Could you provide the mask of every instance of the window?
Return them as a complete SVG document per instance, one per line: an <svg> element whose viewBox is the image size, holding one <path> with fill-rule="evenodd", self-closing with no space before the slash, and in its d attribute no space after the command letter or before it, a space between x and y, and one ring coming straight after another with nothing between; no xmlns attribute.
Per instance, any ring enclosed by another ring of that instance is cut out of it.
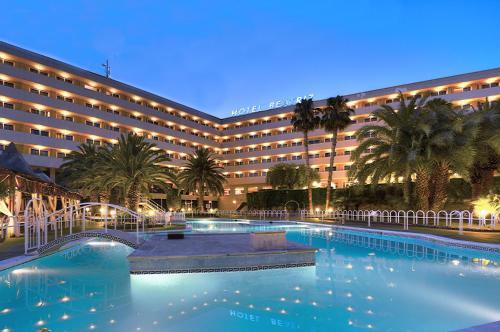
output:
<svg viewBox="0 0 500 332"><path fill-rule="evenodd" d="M240 195L244 194L244 188L235 188L235 195ZM240 175L242 175L241 173Z"/></svg>
<svg viewBox="0 0 500 332"><path fill-rule="evenodd" d="M292 160L302 160L302 155L293 155L292 158Z"/></svg>
<svg viewBox="0 0 500 332"><path fill-rule="evenodd" d="M325 157L330 157L331 156L331 152L325 152ZM335 155L333 156L336 156L336 152L332 153Z"/></svg>
<svg viewBox="0 0 500 332"><path fill-rule="evenodd" d="M241 149L235 149L234 152L237 153L241 153L244 151Z"/></svg>
<svg viewBox="0 0 500 332"><path fill-rule="evenodd" d="M469 85L468 87L464 87L463 90L463 92L470 91L471 91L471 87Z"/></svg>
<svg viewBox="0 0 500 332"><path fill-rule="evenodd" d="M297 142L292 142L291 145L292 147L301 146L302 146L303 142L301 141L295 141Z"/></svg>
<svg viewBox="0 0 500 332"><path fill-rule="evenodd" d="M285 156L281 156L283 157L277 157L277 161L279 162L283 162L288 160L289 159Z"/></svg>
<svg viewBox="0 0 500 332"><path fill-rule="evenodd" d="M325 166L325 170L327 173L330 169L330 168L328 165L326 168ZM334 167L333 165L332 170L332 171L336 171L337 170L335 165Z"/></svg>
<svg viewBox="0 0 500 332"><path fill-rule="evenodd" d="M3 81L0 80L0 85L3 85L7 87L13 88L15 87L14 83L11 82Z"/></svg>
<svg viewBox="0 0 500 332"><path fill-rule="evenodd" d="M235 173L235 178L243 178L243 174L241 173Z"/></svg>
<svg viewBox="0 0 500 332"><path fill-rule="evenodd" d="M14 130L14 126L10 124L0 123L0 129L7 130L12 130L10 131Z"/></svg>
<svg viewBox="0 0 500 332"><path fill-rule="evenodd" d="M61 76L56 76L56 79L62 81L72 84L74 82L70 79L68 79Z"/></svg>
<svg viewBox="0 0 500 332"><path fill-rule="evenodd" d="M265 145L267 146L262 146L262 150L270 150L272 148L271 145Z"/></svg>
<svg viewBox="0 0 500 332"><path fill-rule="evenodd" d="M248 152L258 151L259 149L259 147L250 147L249 149L248 147Z"/></svg>
<svg viewBox="0 0 500 332"><path fill-rule="evenodd" d="M48 137L49 136L49 132L47 131L36 129L32 128L31 130L31 134L36 135Z"/></svg>
<svg viewBox="0 0 500 332"><path fill-rule="evenodd" d="M65 158L66 156L66 154L62 152L57 152L56 156L58 157L56 158Z"/></svg>
<svg viewBox="0 0 500 332"><path fill-rule="evenodd" d="M351 169L351 165L344 165L343 169L346 170L350 170Z"/></svg>
<svg viewBox="0 0 500 332"><path fill-rule="evenodd" d="M277 146L277 148L284 148L288 147L288 144L286 143L278 143Z"/></svg>
<svg viewBox="0 0 500 332"><path fill-rule="evenodd" d="M255 159L253 160L249 160L248 164L258 164L259 162L259 160Z"/></svg>
<svg viewBox="0 0 500 332"><path fill-rule="evenodd" d="M351 155L351 151L349 150L345 150L344 153L344 155Z"/></svg>
<svg viewBox="0 0 500 332"><path fill-rule="evenodd" d="M321 157L320 156L320 154L319 153L315 153L313 154L309 154L309 158L312 159Z"/></svg>
<svg viewBox="0 0 500 332"><path fill-rule="evenodd" d="M242 161L235 161L234 165L237 166L245 165L244 164L244 162Z"/></svg>
<svg viewBox="0 0 500 332"><path fill-rule="evenodd" d="M93 104L89 103L85 103L85 106L89 108L100 109L100 106L98 105Z"/></svg>
<svg viewBox="0 0 500 332"><path fill-rule="evenodd" d="M86 120L86 125L91 126L98 128L102 127L101 126L101 124L97 122L93 122L89 120Z"/></svg>
<svg viewBox="0 0 500 332"><path fill-rule="evenodd" d="M271 163L272 161L272 159L270 158L262 158L261 161L263 163Z"/></svg>
<svg viewBox="0 0 500 332"><path fill-rule="evenodd" d="M355 136L353 135L346 135L345 137L344 135L344 140L351 140L355 139Z"/></svg>
<svg viewBox="0 0 500 332"><path fill-rule="evenodd" d="M3 107L7 109L14 109L14 104L10 103L3 103ZM1 101L0 104L1 105L2 105Z"/></svg>
<svg viewBox="0 0 500 332"><path fill-rule="evenodd" d="M41 150L32 148L30 151L31 156L32 155L43 156L48 156L48 151L46 150Z"/></svg>
<svg viewBox="0 0 500 332"><path fill-rule="evenodd" d="M321 140L319 139L315 139L314 140L310 140L307 142L311 145L312 144L317 144L321 143Z"/></svg>
<svg viewBox="0 0 500 332"><path fill-rule="evenodd" d="M270 132L265 132L267 133L263 133L262 132L261 137L272 136L272 133Z"/></svg>
<svg viewBox="0 0 500 332"><path fill-rule="evenodd" d="M87 137L86 142L89 144L100 145L101 143L101 141L88 138Z"/></svg>
<svg viewBox="0 0 500 332"><path fill-rule="evenodd" d="M259 175L259 173L257 172L250 172L249 175L249 177L258 177Z"/></svg>

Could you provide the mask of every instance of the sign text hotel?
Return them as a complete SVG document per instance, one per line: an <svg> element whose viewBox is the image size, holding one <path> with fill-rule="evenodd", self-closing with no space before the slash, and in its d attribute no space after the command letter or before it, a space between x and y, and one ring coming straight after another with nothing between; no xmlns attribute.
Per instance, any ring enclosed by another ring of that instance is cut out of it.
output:
<svg viewBox="0 0 500 332"><path fill-rule="evenodd" d="M261 104L244 107L238 108L232 111L231 112L231 116L243 115L266 110L294 105L304 99L311 99L315 96L311 93L304 96L300 96L293 98L288 98L276 100L270 102L266 104Z"/></svg>

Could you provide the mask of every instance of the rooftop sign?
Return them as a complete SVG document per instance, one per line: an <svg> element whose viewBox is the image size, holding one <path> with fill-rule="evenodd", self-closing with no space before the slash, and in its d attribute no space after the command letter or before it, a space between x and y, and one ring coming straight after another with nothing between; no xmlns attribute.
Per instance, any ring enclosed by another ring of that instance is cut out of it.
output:
<svg viewBox="0 0 500 332"><path fill-rule="evenodd" d="M278 108L294 105L304 99L312 99L315 95L311 93L304 96L300 96L293 98L288 98L275 100L270 102L266 104L260 104L244 107L238 108L231 111L231 116L236 116L241 115Z"/></svg>

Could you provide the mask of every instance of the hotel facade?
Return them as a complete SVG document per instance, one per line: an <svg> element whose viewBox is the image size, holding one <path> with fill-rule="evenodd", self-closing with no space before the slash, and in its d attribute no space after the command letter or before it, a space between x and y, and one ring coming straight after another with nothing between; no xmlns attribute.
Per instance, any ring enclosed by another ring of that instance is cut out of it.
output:
<svg viewBox="0 0 500 332"><path fill-rule="evenodd" d="M171 160L167 166L181 168L194 148L201 146L211 149L219 160L227 177L225 193L223 197L205 196L206 203L217 201L219 209L236 209L246 198L246 193L265 188L266 170L278 163L304 163L303 133L293 131L290 121L294 109L294 105L225 118L219 118L120 82L0 41L0 151L11 142L15 143L30 165L43 170L54 179L65 155L76 149L82 143L115 144L120 134L131 132L137 133L167 152ZM339 134L332 181L337 188L348 184L347 172L350 166L350 153L358 145L354 133L365 124L379 121L371 113L384 103L397 107L398 90L409 96L428 94L442 98L461 108L469 108L486 99L492 101L500 99L500 68L486 70L346 95L355 113L352 117L352 124ZM326 186L331 143L329 134L320 129L309 134L311 166L319 170L321 180L316 186ZM195 197L188 194L182 196L184 202L195 201ZM317 100L315 106L325 105L325 100Z"/></svg>

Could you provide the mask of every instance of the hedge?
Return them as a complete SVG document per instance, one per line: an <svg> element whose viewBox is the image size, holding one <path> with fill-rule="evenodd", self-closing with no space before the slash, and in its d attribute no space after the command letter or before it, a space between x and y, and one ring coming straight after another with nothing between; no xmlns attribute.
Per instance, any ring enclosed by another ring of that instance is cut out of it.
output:
<svg viewBox="0 0 500 332"><path fill-rule="evenodd" d="M403 193L401 184L381 184L374 186L366 185L362 186L360 185L332 190L332 198L331 203L334 208L347 209L364 209L377 208L398 209L405 208L402 204ZM280 189L282 190L263 190L253 193L247 194L248 209L283 209L286 203L288 209L296 209L298 205L290 201L295 201L299 203L301 208L308 208L307 190L300 189L296 190ZM448 200L447 207L451 209L457 208L463 208L464 204L469 204L471 197L471 185L462 179L451 179L448 188ZM313 188L313 204L314 208L323 208L326 195L326 188ZM495 177L492 192L500 192L500 177Z"/></svg>

